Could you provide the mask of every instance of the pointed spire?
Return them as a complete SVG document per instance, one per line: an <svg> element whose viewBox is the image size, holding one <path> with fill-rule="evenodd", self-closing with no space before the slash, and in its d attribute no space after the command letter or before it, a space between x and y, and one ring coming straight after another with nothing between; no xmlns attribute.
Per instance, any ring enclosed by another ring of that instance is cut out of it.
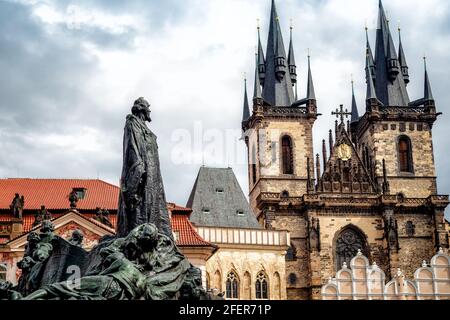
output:
<svg viewBox="0 0 450 320"><path fill-rule="evenodd" d="M287 67L286 54L277 11L274 0L272 0L272 4L266 54L265 69L265 78L262 95L265 101L273 106L285 107L291 105L294 99L294 92L290 75L286 77Z"/></svg>
<svg viewBox="0 0 450 320"><path fill-rule="evenodd" d="M375 65L373 53L371 48L368 33L368 28L366 25L365 29L366 35L366 54L367 54L369 58L367 62L366 63L366 68L369 67L372 69L373 80L375 81L375 75L376 67Z"/></svg>
<svg viewBox="0 0 450 320"><path fill-rule="evenodd" d="M291 78L292 83L294 86L297 82L297 78L296 65L294 52L293 45L293 39L292 35L293 33L293 28L292 21L291 19L290 34L290 40L288 58L288 62L289 70Z"/></svg>
<svg viewBox="0 0 450 320"><path fill-rule="evenodd" d="M403 75L400 71L400 66L397 54L389 27L389 23L383 7L382 1L380 0L379 5L378 25L376 41L376 46L375 63L376 69L375 73L376 81L376 95L385 106L407 106L410 102L406 88L406 84L404 80Z"/></svg>
<svg viewBox="0 0 450 320"><path fill-rule="evenodd" d="M307 99L310 100L316 100L314 85L312 77L311 66L310 61L310 57L309 48L308 50L308 71L307 90Z"/></svg>
<svg viewBox="0 0 450 320"><path fill-rule="evenodd" d="M373 81L371 68L370 67L366 67L366 71L367 87L366 100L374 99L378 99L377 98ZM369 65L369 57L367 54L366 61L366 65Z"/></svg>
<svg viewBox="0 0 450 320"><path fill-rule="evenodd" d="M424 94L424 101L434 101L434 97L433 96L430 82L427 69L426 57L424 57L424 63L425 75Z"/></svg>
<svg viewBox="0 0 450 320"><path fill-rule="evenodd" d="M259 20L258 18L258 23L257 27L258 33L258 51L257 55L258 55L257 67L259 70L259 77L261 85L264 85L266 68L265 63L264 53L261 42L260 33L260 29Z"/></svg>
<svg viewBox="0 0 450 320"><path fill-rule="evenodd" d="M398 58L402 74L403 74L404 81L406 85L410 82L409 77L408 67L402 43L401 33L401 29L399 26L398 30L399 36L399 51Z"/></svg>
<svg viewBox="0 0 450 320"><path fill-rule="evenodd" d="M356 101L354 90L354 84L353 77L351 81L352 89L352 104L351 119L351 123L353 123L359 121L359 114Z"/></svg>
<svg viewBox="0 0 450 320"><path fill-rule="evenodd" d="M244 78L244 96L243 113L243 117L242 122L243 122L247 121L250 117L249 104L248 100L247 87L247 80L248 79Z"/></svg>
<svg viewBox="0 0 450 320"><path fill-rule="evenodd" d="M260 82L260 76L258 66L259 56L260 55L256 54L256 60L255 75L254 88L254 92L253 99L262 99L261 87Z"/></svg>

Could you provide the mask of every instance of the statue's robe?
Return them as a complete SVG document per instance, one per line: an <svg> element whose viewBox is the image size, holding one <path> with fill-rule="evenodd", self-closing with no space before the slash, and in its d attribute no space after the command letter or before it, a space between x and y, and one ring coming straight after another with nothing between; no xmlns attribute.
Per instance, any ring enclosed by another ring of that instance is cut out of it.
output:
<svg viewBox="0 0 450 320"><path fill-rule="evenodd" d="M128 115L124 131L123 152L123 166L121 180L121 188L119 204L117 234L119 238L127 236L129 232L140 225L147 223L152 223L158 228L159 232L165 234L171 238L173 237L170 224L160 167L156 136L152 133L143 120L133 115ZM131 205L132 200L137 204Z"/></svg>
<svg viewBox="0 0 450 320"><path fill-rule="evenodd" d="M145 277L135 265L127 259L123 258L115 261L108 267L103 270L97 275L83 277L79 279L79 283L74 283L70 281L65 281L48 285L24 298L25 300L48 299L77 300L132 300L139 299L143 296L144 290Z"/></svg>

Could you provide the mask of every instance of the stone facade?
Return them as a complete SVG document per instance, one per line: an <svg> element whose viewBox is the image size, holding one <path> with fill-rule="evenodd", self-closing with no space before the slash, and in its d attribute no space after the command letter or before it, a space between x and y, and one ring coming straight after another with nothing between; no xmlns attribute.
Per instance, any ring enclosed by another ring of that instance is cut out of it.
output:
<svg viewBox="0 0 450 320"><path fill-rule="evenodd" d="M257 297L257 282L264 277L267 284L267 299L274 300L283 300L287 299L285 277L286 267L285 256L289 241L289 234L284 231L271 231L254 229L221 228L215 227L197 227L197 231L202 238L215 244L219 248L206 263L207 288L224 292L227 299L253 300L265 299L261 296ZM227 296L227 281L232 273L237 282L237 294L235 298Z"/></svg>

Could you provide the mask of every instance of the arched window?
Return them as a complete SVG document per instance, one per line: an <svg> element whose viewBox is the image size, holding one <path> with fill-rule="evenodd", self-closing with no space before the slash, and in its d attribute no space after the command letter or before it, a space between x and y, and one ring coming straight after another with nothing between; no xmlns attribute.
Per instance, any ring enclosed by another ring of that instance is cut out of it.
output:
<svg viewBox="0 0 450 320"><path fill-rule="evenodd" d="M239 283L237 275L233 271L228 274L226 282L226 298L229 299L239 299Z"/></svg>
<svg viewBox="0 0 450 320"><path fill-rule="evenodd" d="M406 228L406 233L408 237L413 237L415 233L415 227L412 221L407 221L406 223L405 230Z"/></svg>
<svg viewBox="0 0 450 320"><path fill-rule="evenodd" d="M268 299L268 284L267 277L263 271L259 272L257 276L255 285L256 289L255 291L256 293L256 299Z"/></svg>
<svg viewBox="0 0 450 320"><path fill-rule="evenodd" d="M5 264L0 264L0 280L6 281L6 276L7 268Z"/></svg>
<svg viewBox="0 0 450 320"><path fill-rule="evenodd" d="M359 248L365 256L368 256L368 252L365 238L361 232L355 228L350 226L341 231L336 239L335 246L336 268L336 272L342 268L344 261L350 268L350 261L357 255Z"/></svg>
<svg viewBox="0 0 450 320"><path fill-rule="evenodd" d="M288 248L285 256L285 260L288 261L292 261L296 259L296 255L295 248L292 243L291 244Z"/></svg>
<svg viewBox="0 0 450 320"><path fill-rule="evenodd" d="M408 137L404 136L400 136L398 144L399 162L400 172L407 172L412 173L413 171L412 160L412 154L411 141Z"/></svg>
<svg viewBox="0 0 450 320"><path fill-rule="evenodd" d="M282 141L282 168L283 174L294 174L293 157L293 150L292 141L290 137L288 136L283 136Z"/></svg>
<svg viewBox="0 0 450 320"><path fill-rule="evenodd" d="M257 161L255 145L254 147L253 145L252 150L251 164L252 174L252 178L253 184L256 184L257 178L257 168L256 161Z"/></svg>

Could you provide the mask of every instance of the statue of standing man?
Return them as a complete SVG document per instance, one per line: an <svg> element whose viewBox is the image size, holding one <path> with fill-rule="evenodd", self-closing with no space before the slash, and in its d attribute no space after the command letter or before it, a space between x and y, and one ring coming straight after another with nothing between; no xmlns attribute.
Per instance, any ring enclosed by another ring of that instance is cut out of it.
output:
<svg viewBox="0 0 450 320"><path fill-rule="evenodd" d="M147 127L146 122L151 122L150 113L150 105L144 98L140 98L134 102L132 109L132 114L127 116L124 132L123 149L123 164L121 180L121 189L119 201L119 206L117 232L118 237L126 237L130 231L134 229L138 226L147 223L152 223L158 228L159 232L173 238L166 202L164 188L160 168L158 148L155 134Z"/></svg>

